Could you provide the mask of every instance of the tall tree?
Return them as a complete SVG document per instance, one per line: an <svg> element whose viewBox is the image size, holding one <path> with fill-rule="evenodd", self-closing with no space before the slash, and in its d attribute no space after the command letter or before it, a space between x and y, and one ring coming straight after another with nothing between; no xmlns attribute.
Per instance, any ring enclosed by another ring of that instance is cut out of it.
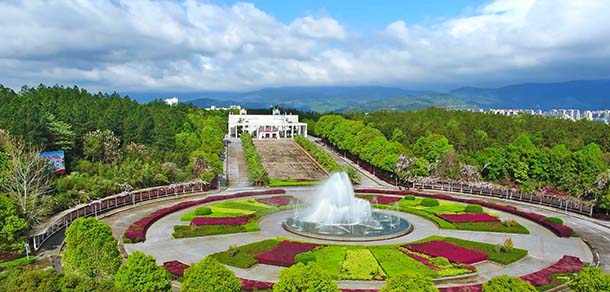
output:
<svg viewBox="0 0 610 292"><path fill-rule="evenodd" d="M4 195L0 195L0 250L5 251L19 251L23 249L24 241L20 238L20 234L28 228L28 224L27 221L19 217L14 204L12 200Z"/></svg>
<svg viewBox="0 0 610 292"><path fill-rule="evenodd" d="M293 291L308 292L338 292L339 290L337 285L328 274L322 271L315 263L311 262L306 265L299 263L281 271L279 282L274 285L273 290L275 292L289 292Z"/></svg>
<svg viewBox="0 0 610 292"><path fill-rule="evenodd" d="M121 264L122 259L117 247L117 242L112 235L112 230L108 225L102 222L98 222L95 218L90 217L88 218L81 218L74 220L66 230L66 249L63 258L64 267L70 272L89 277L110 277L114 275Z"/></svg>
<svg viewBox="0 0 610 292"><path fill-rule="evenodd" d="M52 199L49 195L53 190L53 178L54 174L48 161L39 157L41 149L37 147L26 147L24 142L14 139L9 139L5 145L9 158L5 172L5 176L2 182L2 186L7 195L12 199L18 207L19 213L30 223L36 223L43 219L51 209L52 205Z"/></svg>

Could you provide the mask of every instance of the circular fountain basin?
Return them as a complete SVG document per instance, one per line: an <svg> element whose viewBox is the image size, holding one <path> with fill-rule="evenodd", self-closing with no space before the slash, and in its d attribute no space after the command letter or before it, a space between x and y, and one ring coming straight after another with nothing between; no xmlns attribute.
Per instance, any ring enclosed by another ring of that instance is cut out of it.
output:
<svg viewBox="0 0 610 292"><path fill-rule="evenodd" d="M399 237L408 234L413 230L413 226L405 219L397 216L381 212L372 212L372 219L379 223L374 225L365 223L343 224L322 224L314 222L307 222L293 216L286 218L282 225L289 232L306 237L320 239L338 241L371 241L382 240Z"/></svg>

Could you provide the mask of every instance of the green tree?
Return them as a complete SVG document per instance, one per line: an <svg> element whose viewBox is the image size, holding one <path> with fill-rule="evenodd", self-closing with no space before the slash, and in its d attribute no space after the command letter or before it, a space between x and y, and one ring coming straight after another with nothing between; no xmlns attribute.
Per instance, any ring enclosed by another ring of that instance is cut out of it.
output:
<svg viewBox="0 0 610 292"><path fill-rule="evenodd" d="M7 292L38 292L42 291L49 292L62 292L62 274L53 269L37 270L39 269L31 270L12 269L0 274L0 290Z"/></svg>
<svg viewBox="0 0 610 292"><path fill-rule="evenodd" d="M207 257L184 271L184 279L181 285L181 291L186 292L236 292L241 291L241 283L234 273L225 267L212 257Z"/></svg>
<svg viewBox="0 0 610 292"><path fill-rule="evenodd" d="M574 281L570 283L570 287L571 291L576 292L589 292L606 291L610 291L610 275L604 274L601 269L597 268L585 268L579 273L578 273Z"/></svg>
<svg viewBox="0 0 610 292"><path fill-rule="evenodd" d="M117 289L121 291L138 292L146 292L167 291L171 291L171 283L169 279L169 275L165 269L157 265L153 256L148 256L138 250L128 256L127 261L124 265L121 266L114 277L114 282Z"/></svg>
<svg viewBox="0 0 610 292"><path fill-rule="evenodd" d="M445 153L453 148L448 139L442 135L429 132L425 136L421 136L412 146L413 153L419 157L425 158L430 163L434 162L442 157Z"/></svg>
<svg viewBox="0 0 610 292"><path fill-rule="evenodd" d="M20 236L28 227L27 221L19 217L14 204L12 200L4 195L0 195L0 251L19 251L23 249L24 243Z"/></svg>
<svg viewBox="0 0 610 292"><path fill-rule="evenodd" d="M121 264L122 259L117 247L117 242L112 235L112 230L107 224L98 221L94 218L90 217L88 218L81 218L74 220L66 230L65 235L66 249L64 253L63 260L64 266L67 271L82 275L89 277L109 277L115 274Z"/></svg>
<svg viewBox="0 0 610 292"><path fill-rule="evenodd" d="M422 292L434 292L439 290L433 285L432 279L419 275L404 274L400 274L391 278L387 280L386 285L379 292L401 292L405 291Z"/></svg>
<svg viewBox="0 0 610 292"><path fill-rule="evenodd" d="M299 263L281 271L279 282L274 285L273 290L275 292L292 292L296 291L303 292L338 292L339 290L337 284L332 280L330 276L323 271L314 263L312 262L306 265Z"/></svg>
<svg viewBox="0 0 610 292"><path fill-rule="evenodd" d="M111 163L120 159L122 155L120 147L121 141L112 130L98 130L87 133L84 138L84 151L85 155L94 161L101 161L105 163Z"/></svg>
<svg viewBox="0 0 610 292"><path fill-rule="evenodd" d="M501 276L497 276L492 278L487 282L483 284L482 291L485 292L511 291L518 292L534 292L538 291L528 282L526 282L516 277L507 276L506 274Z"/></svg>
<svg viewBox="0 0 610 292"><path fill-rule="evenodd" d="M71 151L74 145L76 135L73 130L71 125L62 121L57 120L57 118L52 114L47 114L47 122L48 140L47 144L49 145L50 150L58 150Z"/></svg>

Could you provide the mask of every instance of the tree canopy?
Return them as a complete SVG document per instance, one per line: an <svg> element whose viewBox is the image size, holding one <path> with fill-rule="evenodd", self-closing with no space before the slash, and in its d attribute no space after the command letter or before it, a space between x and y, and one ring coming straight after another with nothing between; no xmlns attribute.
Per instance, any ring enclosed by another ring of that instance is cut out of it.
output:
<svg viewBox="0 0 610 292"><path fill-rule="evenodd" d="M241 291L241 283L234 273L225 267L212 257L207 257L184 271L184 278L181 284L181 291L188 292L237 292Z"/></svg>
<svg viewBox="0 0 610 292"><path fill-rule="evenodd" d="M387 280L386 285L379 292L400 292L404 291L423 292L435 292L439 290L433 285L432 279L423 276L417 275L406 274L402 274L393 277Z"/></svg>
<svg viewBox="0 0 610 292"><path fill-rule="evenodd" d="M338 292L339 290L337 285L330 276L320 269L313 261L305 265L302 263L298 263L280 272L280 280L274 285L273 290L275 292L290 292L294 291L307 292Z"/></svg>
<svg viewBox="0 0 610 292"><path fill-rule="evenodd" d="M75 219L66 230L65 235L66 248L62 259L66 271L89 277L111 277L116 273L121 264L122 258L117 247L117 242L112 235L112 230L107 224L98 221L93 217Z"/></svg>
<svg viewBox="0 0 610 292"><path fill-rule="evenodd" d="M491 278L487 283L483 284L482 291L485 292L509 291L520 292L533 292L537 291L536 288L529 283L524 281L519 278L505 275L498 276Z"/></svg>
<svg viewBox="0 0 610 292"><path fill-rule="evenodd" d="M169 291L171 290L170 276L164 268L157 265L153 256L148 256L138 250L128 256L126 263L119 268L114 278L115 287L120 291L135 292L146 292Z"/></svg>

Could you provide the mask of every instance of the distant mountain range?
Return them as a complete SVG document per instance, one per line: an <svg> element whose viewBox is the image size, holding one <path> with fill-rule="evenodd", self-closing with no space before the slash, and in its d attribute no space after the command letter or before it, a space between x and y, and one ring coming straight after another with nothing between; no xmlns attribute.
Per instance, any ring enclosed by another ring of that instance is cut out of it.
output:
<svg viewBox="0 0 610 292"><path fill-rule="evenodd" d="M342 112L352 111L363 112L386 110L402 111L419 109L434 106L458 108L522 108L547 110L553 108L604 109L610 109L610 80L584 80L553 83L534 83L518 84L495 88L462 87L448 92L416 91L394 87L372 86L288 87L267 88L246 92L197 92L125 93L141 102L177 96L181 102L189 102L201 107L239 105L248 108L266 108L277 106L308 111L329 112L329 111Z"/></svg>

